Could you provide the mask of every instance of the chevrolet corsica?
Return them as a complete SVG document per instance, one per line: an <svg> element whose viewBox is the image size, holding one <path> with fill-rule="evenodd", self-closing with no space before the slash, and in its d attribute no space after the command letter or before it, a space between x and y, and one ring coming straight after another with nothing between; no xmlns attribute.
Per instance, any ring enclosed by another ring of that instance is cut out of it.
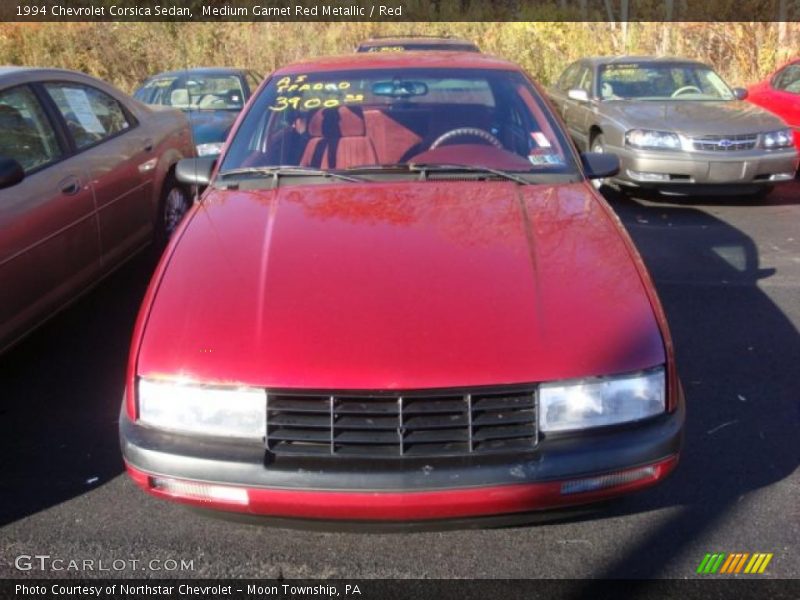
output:
<svg viewBox="0 0 800 600"><path fill-rule="evenodd" d="M209 186L174 237L154 275L135 328L120 427L122 449L129 474L137 484L155 496L201 507L276 517L358 521L423 521L507 515L591 502L652 486L676 466L681 446L684 406L665 317L646 268L617 218L588 180L616 173L619 161L609 154L577 154L537 87L515 64L475 53L362 54L297 64L275 72L240 117L222 157L182 160L178 175L184 182Z"/></svg>

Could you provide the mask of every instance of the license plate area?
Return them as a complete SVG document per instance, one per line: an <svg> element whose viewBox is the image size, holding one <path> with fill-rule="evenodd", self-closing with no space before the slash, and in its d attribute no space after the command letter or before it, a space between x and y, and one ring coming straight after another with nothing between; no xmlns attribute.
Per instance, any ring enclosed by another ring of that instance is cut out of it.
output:
<svg viewBox="0 0 800 600"><path fill-rule="evenodd" d="M710 182L717 182L721 183L728 182L736 182L741 181L744 177L746 163L742 162L710 162L708 178Z"/></svg>

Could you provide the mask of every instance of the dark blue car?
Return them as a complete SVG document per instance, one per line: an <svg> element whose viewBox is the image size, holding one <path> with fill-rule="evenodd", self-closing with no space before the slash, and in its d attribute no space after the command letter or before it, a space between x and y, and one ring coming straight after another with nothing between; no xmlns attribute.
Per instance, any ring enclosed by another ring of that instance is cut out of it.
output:
<svg viewBox="0 0 800 600"><path fill-rule="evenodd" d="M263 78L254 72L246 69L226 68L196 68L158 74L148 79L133 95L136 99L148 104L171 106L182 110L188 114L192 127L193 137L198 156L207 156L219 154L231 127L246 101L258 86Z"/></svg>

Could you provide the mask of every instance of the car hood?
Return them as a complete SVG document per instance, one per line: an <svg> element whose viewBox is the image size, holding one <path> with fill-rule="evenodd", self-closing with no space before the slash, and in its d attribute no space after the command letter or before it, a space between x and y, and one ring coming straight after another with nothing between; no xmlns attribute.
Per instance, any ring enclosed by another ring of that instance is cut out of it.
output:
<svg viewBox="0 0 800 600"><path fill-rule="evenodd" d="M151 305L139 351L138 375L283 388L374 390L440 388L528 382L639 370L665 361L661 334L637 267L618 225L585 183L553 186L466 182L405 182L388 184L332 184L251 191L210 191L193 213L169 260Z"/></svg>
<svg viewBox="0 0 800 600"><path fill-rule="evenodd" d="M224 142L230 129L238 116L239 112L232 110L199 110L186 112L192 126L193 140L196 145L207 143L220 142Z"/></svg>
<svg viewBox="0 0 800 600"><path fill-rule="evenodd" d="M626 129L639 128L673 131L691 136L704 135L734 135L776 130L786 126L779 118L760 108L749 103L738 101L687 101L613 101L602 104L602 110L613 120L620 122Z"/></svg>

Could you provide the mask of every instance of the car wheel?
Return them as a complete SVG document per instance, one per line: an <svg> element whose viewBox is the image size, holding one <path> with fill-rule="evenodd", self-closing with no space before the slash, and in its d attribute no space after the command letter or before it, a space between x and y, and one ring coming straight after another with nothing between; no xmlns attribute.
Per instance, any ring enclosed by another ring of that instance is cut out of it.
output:
<svg viewBox="0 0 800 600"><path fill-rule="evenodd" d="M157 238L161 245L165 245L187 212L191 205L191 199L188 190L178 183L173 174L169 174L163 186L159 210L159 221L157 233Z"/></svg>
<svg viewBox="0 0 800 600"><path fill-rule="evenodd" d="M590 152L597 153L605 153L604 138L602 134L597 134L592 140L590 146ZM599 190L608 183L607 179L592 179L591 182L594 187Z"/></svg>

